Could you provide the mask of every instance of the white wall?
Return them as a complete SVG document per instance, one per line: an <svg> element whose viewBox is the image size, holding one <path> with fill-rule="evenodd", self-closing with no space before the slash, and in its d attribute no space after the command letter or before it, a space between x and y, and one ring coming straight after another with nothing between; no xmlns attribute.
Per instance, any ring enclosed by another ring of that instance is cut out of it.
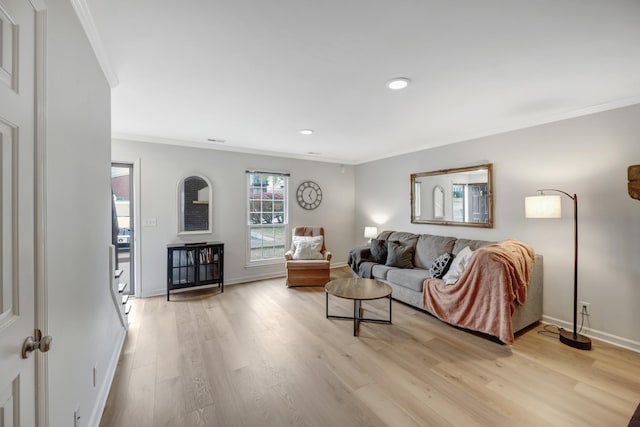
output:
<svg viewBox="0 0 640 427"><path fill-rule="evenodd" d="M284 275L284 260L276 265L256 267L246 267L246 169L290 172L289 191L290 200L289 221L290 227L301 225L321 225L325 227L327 248L333 253L332 266L346 263L348 250L353 246L354 194L354 167L335 164L247 154L216 150L183 147L141 142L112 140L112 160L120 162L140 162L140 204L138 211L142 219L154 218L158 221L155 227L139 227L137 246L140 253L140 266L141 278L138 288L141 296L157 295L166 292L166 245L172 243L220 240L225 243L225 284L242 282L273 276ZM192 174L201 174L211 181L213 189L213 233L191 236L177 236L177 189L180 179ZM295 192L299 183L308 179L317 182L323 191L323 200L319 207L310 212L299 207L295 200Z"/></svg>
<svg viewBox="0 0 640 427"><path fill-rule="evenodd" d="M379 231L386 229L493 240L511 237L527 243L544 256L544 316L549 321L571 328L573 296L573 217L571 200L563 196L563 218L559 220L524 219L524 198L540 188L555 188L577 194L579 199L579 300L590 301L592 314L587 324L587 334L640 350L640 261L640 201L631 199L627 192L627 166L640 163L640 106L636 106L530 128L359 165L355 175L356 207L355 231L377 223ZM410 224L410 174L490 162L494 165L494 187L495 217L493 229Z"/></svg>
<svg viewBox="0 0 640 427"><path fill-rule="evenodd" d="M124 330L120 324L109 291L108 249L110 241L110 90L69 1L52 1L48 3L46 104L47 126L46 139L47 149L46 166L47 228L46 237L49 329L54 341L48 356L50 426L71 426L74 410L79 406L82 425L97 425L110 383L107 371L115 368ZM97 366L97 386L92 385L93 366Z"/></svg>

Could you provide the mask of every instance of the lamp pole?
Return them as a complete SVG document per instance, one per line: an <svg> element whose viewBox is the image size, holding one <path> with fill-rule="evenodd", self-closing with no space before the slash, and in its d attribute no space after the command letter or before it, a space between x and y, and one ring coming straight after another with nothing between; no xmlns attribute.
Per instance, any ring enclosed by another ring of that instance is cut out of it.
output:
<svg viewBox="0 0 640 427"><path fill-rule="evenodd" d="M579 349L586 350L591 350L591 341L588 337L578 334L577 330L578 286L578 201L577 194L572 195L564 191L555 189L544 189L539 192L549 191L553 191L561 193L569 197L573 201L574 213L574 287L573 310L573 329L572 333L560 328L559 335L560 341L566 345Z"/></svg>
<svg viewBox="0 0 640 427"><path fill-rule="evenodd" d="M577 339L577 304L578 282L578 212L577 193L572 196L574 208L574 297L573 320L573 333L572 337L574 340Z"/></svg>

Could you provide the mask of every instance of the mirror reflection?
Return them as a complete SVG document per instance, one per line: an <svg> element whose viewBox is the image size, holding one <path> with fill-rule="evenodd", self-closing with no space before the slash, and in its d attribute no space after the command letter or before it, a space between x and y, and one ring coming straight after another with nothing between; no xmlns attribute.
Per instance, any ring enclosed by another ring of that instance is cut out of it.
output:
<svg viewBox="0 0 640 427"><path fill-rule="evenodd" d="M411 174L411 223L470 226L492 228L493 224L492 175L492 163L475 166Z"/></svg>
<svg viewBox="0 0 640 427"><path fill-rule="evenodd" d="M444 219L444 189L439 185L435 185L433 192L433 219Z"/></svg>
<svg viewBox="0 0 640 427"><path fill-rule="evenodd" d="M211 205L212 193L211 186L206 178L199 176L190 176L183 179L180 183L178 190L179 217L178 234L211 233Z"/></svg>

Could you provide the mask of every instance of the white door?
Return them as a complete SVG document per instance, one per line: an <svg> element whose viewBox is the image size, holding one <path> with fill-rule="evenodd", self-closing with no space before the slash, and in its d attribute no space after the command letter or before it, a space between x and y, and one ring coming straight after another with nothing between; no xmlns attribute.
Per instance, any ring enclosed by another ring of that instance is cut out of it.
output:
<svg viewBox="0 0 640 427"><path fill-rule="evenodd" d="M36 424L35 400L35 356L22 359L21 350L25 337L34 335L35 320L35 287L34 278L35 260L34 207L35 93L35 12L29 0L0 0L0 203L0 238L1 244L0 281L0 426L32 426Z"/></svg>

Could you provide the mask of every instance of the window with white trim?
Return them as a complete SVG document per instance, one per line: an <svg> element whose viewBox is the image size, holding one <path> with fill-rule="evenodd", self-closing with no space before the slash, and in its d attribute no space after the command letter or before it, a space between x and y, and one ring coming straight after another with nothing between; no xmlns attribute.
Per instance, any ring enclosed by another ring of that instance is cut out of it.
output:
<svg viewBox="0 0 640 427"><path fill-rule="evenodd" d="M248 264L282 262L284 256L288 222L288 202L287 193L289 174L273 172L253 171L246 171L247 177L248 198L247 209L248 241Z"/></svg>

